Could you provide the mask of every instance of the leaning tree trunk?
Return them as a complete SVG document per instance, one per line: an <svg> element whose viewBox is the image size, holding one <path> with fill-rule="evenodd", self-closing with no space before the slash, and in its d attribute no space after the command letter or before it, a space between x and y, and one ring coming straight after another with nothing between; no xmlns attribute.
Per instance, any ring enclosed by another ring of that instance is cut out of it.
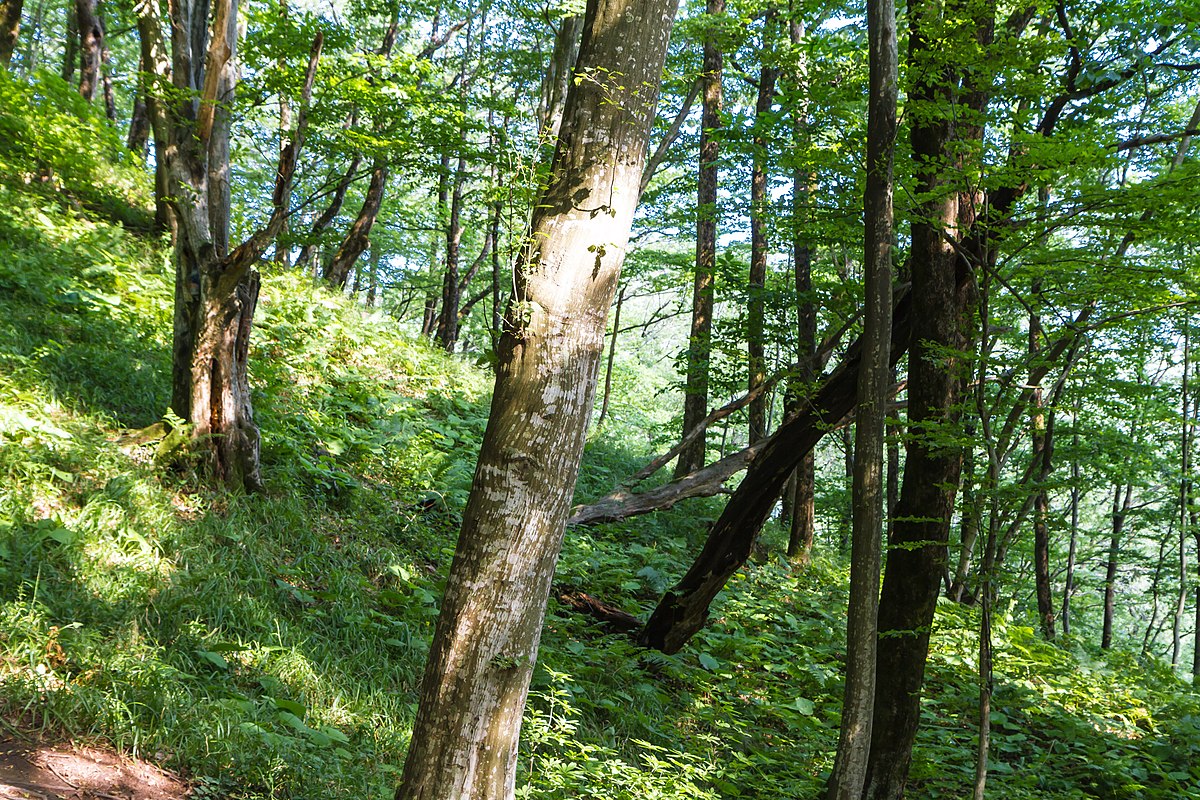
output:
<svg viewBox="0 0 1200 800"><path fill-rule="evenodd" d="M1106 568L1103 598L1103 617L1101 643L1101 648L1108 649L1112 646L1115 611L1116 582L1120 558L1123 529L1131 505L1133 485L1131 481L1123 487L1118 483L1115 489L1111 520L1111 533ZM1122 490L1125 496L1122 502Z"/></svg>
<svg viewBox="0 0 1200 800"><path fill-rule="evenodd" d="M379 155L374 159L372 167L372 176L359 214L332 258L323 271L323 279L336 289L344 289L351 270L370 244L369 236L380 211L389 173L389 169L386 156Z"/></svg>
<svg viewBox="0 0 1200 800"><path fill-rule="evenodd" d="M725 13L725 0L706 0L710 27L703 45L703 110L701 126L697 199L697 235L692 318L688 352L684 402L683 435L687 435L707 414L710 348L716 257L716 236L719 145L717 135L721 126L722 82L723 57L715 21ZM702 467L705 461L706 437L700 437L679 455L674 477L679 478Z"/></svg>
<svg viewBox="0 0 1200 800"><path fill-rule="evenodd" d="M488 423L426 671L398 800L503 800L513 796L521 716L534 666L547 599L578 469L592 405L608 307L612 300L630 231L676 0L589 0L577 70L585 79L571 85L549 184L536 209L498 353L497 380Z"/></svg>
<svg viewBox="0 0 1200 800"><path fill-rule="evenodd" d="M0 0L0 68L7 69L11 61L11 57L18 39L23 0Z"/></svg>

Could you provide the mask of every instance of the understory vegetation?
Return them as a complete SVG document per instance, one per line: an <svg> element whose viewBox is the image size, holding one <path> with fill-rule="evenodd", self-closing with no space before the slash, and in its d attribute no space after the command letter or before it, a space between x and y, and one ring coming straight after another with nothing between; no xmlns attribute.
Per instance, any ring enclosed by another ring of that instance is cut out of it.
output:
<svg viewBox="0 0 1200 800"><path fill-rule="evenodd" d="M172 275L167 244L147 235L151 193L140 171L122 165L120 142L54 78L20 86L0 75L0 697L3 725L21 734L107 745L180 771L203 798L391 797L406 748L423 666L488 410L489 371L400 333L391 318L314 285L303 273L265 268L251 368L267 490L256 497L214 490L198 479L179 446L180 420L163 418L169 391ZM523 730L518 797L531 798L794 798L816 796L833 762L842 693L847 562L824 541L807 567L787 562L785 533L770 525L753 561L728 585L708 627L678 656L647 650L555 598L581 591L643 618L699 545L719 506L695 502L627 523L567 531ZM991 782L995 798L1200 798L1200 697L1157 659L1066 635L1049 645L1036 634L1024 598L1002 596L996 613ZM962 798L975 770L978 610L944 601L937 618L909 796ZM615 382L614 413L588 443L578 499L599 496L653 455L645 430L656 412L643 375ZM9 110L36 106L37 117Z"/></svg>

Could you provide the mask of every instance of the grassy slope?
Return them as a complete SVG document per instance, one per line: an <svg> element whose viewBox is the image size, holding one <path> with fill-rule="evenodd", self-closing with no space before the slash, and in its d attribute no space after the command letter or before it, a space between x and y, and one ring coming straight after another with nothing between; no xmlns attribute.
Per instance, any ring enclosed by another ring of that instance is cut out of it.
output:
<svg viewBox="0 0 1200 800"><path fill-rule="evenodd" d="M287 274L266 274L252 360L269 492L250 498L208 492L182 464L156 463L154 445L128 433L158 420L166 406L171 289L165 249L110 221L116 216L135 226L145 219L146 185L135 168L117 165L120 144L95 119L79 132L71 95L47 82L36 97L0 77L0 706L9 725L106 742L166 763L192 777L202 795L246 797L388 797L404 752L420 674L486 409L486 375L395 333L390 324ZM645 652L552 604L526 722L520 796L544 798L814 797L836 744L845 574L825 561L801 573L770 557L735 578L709 629L678 657ZM1000 623L992 796L1007 798L1200 798L1200 702L1163 670L1123 655L1046 647L1020 620ZM709 507L702 505L639 523L568 534L558 581L637 610L648 608L698 542ZM914 765L913 797L963 797L973 768L975 619L972 611L946 605L939 617L923 730ZM618 426L589 449L582 490L599 492L637 461L618 444L634 435ZM37 125L20 109L40 102Z"/></svg>

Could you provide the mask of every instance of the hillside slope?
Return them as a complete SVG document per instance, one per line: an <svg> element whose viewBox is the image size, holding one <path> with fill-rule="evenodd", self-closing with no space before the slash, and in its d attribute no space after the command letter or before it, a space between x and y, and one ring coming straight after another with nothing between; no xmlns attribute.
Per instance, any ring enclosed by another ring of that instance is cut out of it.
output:
<svg viewBox="0 0 1200 800"><path fill-rule="evenodd" d="M166 443L171 289L167 248L145 234L148 202L145 177L120 154L120 141L50 79L35 90L0 76L0 712L10 728L137 753L186 775L199 797L389 797L404 755L419 681L486 411L487 374L397 333L391 320L310 285L303 275L266 270L251 359L268 492L250 497L209 491ZM677 657L644 651L553 599L526 721L519 795L530 798L815 798L833 758L841 693L845 565L823 560L802 571L785 564L771 531L764 557L733 580L708 629ZM999 619L990 795L999 798L1200 798L1200 699L1163 668L1122 653L1101 654L1080 642L1046 646L1020 619ZM642 614L681 570L714 508L704 503L637 523L569 532L557 579L560 592L583 591ZM974 765L977 619L974 610L945 603L940 610L910 797L967 797ZM583 484L596 492L638 465L623 443L633 435L616 424L590 446Z"/></svg>

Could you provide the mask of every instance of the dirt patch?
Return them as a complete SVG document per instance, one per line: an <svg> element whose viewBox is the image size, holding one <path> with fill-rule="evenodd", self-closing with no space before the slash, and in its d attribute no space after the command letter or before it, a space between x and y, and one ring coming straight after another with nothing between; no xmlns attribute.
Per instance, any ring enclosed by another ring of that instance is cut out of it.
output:
<svg viewBox="0 0 1200 800"><path fill-rule="evenodd" d="M189 795L189 789L181 779L149 763L90 748L55 746L5 739L0 741L0 800L175 800Z"/></svg>

